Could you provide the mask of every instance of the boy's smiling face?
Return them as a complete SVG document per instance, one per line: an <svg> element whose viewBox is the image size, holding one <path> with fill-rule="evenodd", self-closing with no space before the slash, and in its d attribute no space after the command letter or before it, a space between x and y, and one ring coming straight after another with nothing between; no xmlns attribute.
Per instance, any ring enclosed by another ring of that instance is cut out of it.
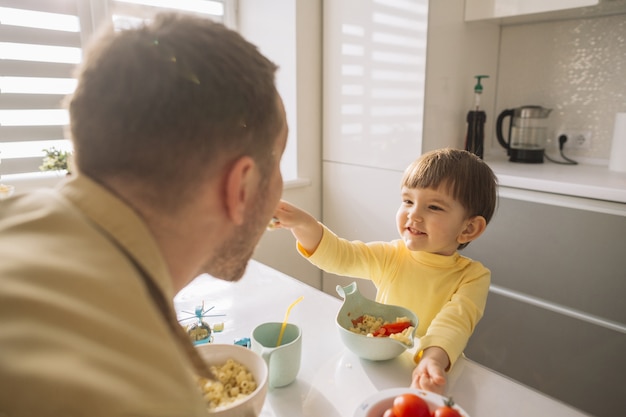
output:
<svg viewBox="0 0 626 417"><path fill-rule="evenodd" d="M405 187L401 189L402 202L397 212L396 219L398 230L408 249L414 251L423 251L436 254L451 255L455 253L459 244L472 240L467 236L468 228L472 228L472 222L462 205L451 197L446 187L442 184L439 188L415 189Z"/></svg>

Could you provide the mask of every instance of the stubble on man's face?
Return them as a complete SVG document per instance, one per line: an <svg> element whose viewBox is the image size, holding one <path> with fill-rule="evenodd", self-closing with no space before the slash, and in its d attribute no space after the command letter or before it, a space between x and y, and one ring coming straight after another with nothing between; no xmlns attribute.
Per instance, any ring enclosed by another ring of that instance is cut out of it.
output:
<svg viewBox="0 0 626 417"><path fill-rule="evenodd" d="M232 235L219 246L213 258L209 263L205 264L204 271L213 276L228 281L239 281L244 274L248 264L266 228L268 222L266 205L268 204L266 197L268 184L262 184L256 192L257 204L248 207L245 217L244 223L234 229Z"/></svg>

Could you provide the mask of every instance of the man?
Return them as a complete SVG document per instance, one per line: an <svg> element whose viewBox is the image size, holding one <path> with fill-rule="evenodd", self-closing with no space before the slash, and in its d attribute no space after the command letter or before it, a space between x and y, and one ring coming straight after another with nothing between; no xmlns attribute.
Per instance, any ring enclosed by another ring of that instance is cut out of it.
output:
<svg viewBox="0 0 626 417"><path fill-rule="evenodd" d="M35 191L0 202L0 416L206 416L206 407L196 386L195 375L207 372L183 329L177 323L172 301L174 294L203 272L232 281L239 280L282 194L280 160L286 144L287 128L283 106L274 84L276 66L261 55L255 47L224 26L202 19L171 14L161 16L145 27L118 32L110 30L100 36L88 52L78 74L78 87L68 103L74 152L74 174L56 189Z"/></svg>

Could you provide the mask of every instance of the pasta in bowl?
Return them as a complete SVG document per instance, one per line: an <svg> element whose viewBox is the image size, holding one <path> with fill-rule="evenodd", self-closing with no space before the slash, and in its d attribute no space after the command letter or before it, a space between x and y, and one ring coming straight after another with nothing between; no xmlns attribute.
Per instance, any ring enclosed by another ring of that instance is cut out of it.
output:
<svg viewBox="0 0 626 417"><path fill-rule="evenodd" d="M222 344L205 344L196 347L211 369L216 377L215 382L199 377L199 384L211 415L220 417L249 416L257 416L261 413L267 393L268 369L266 363L258 354L242 346Z"/></svg>
<svg viewBox="0 0 626 417"><path fill-rule="evenodd" d="M347 348L361 358L376 361L386 360L395 358L414 345L415 330L418 324L418 318L413 312L403 307L383 304L366 298L358 291L356 281L346 287L336 286L337 293L345 300L336 317L336 322L342 341Z"/></svg>

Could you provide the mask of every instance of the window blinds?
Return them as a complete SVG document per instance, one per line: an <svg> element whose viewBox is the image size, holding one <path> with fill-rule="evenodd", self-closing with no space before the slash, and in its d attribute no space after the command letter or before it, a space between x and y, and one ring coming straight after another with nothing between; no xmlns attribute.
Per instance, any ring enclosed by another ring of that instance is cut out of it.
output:
<svg viewBox="0 0 626 417"><path fill-rule="evenodd" d="M27 0L1 0L0 5L0 159L0 176L38 171L42 161L44 148L54 147L66 149L70 146L65 139L64 129L68 121L67 113L61 109L61 102L64 96L74 90L75 82L71 76L73 67L81 61L81 34L76 0L45 1Z"/></svg>
<svg viewBox="0 0 626 417"><path fill-rule="evenodd" d="M76 81L72 76L74 68L82 60L82 47L99 25L112 19L116 28L123 29L151 18L157 13L165 10L199 14L221 22L233 21L234 0L0 0L0 176L6 177L38 174L45 154L43 150L53 148L71 151L71 145L67 135L68 115L61 105L64 97L74 91Z"/></svg>

